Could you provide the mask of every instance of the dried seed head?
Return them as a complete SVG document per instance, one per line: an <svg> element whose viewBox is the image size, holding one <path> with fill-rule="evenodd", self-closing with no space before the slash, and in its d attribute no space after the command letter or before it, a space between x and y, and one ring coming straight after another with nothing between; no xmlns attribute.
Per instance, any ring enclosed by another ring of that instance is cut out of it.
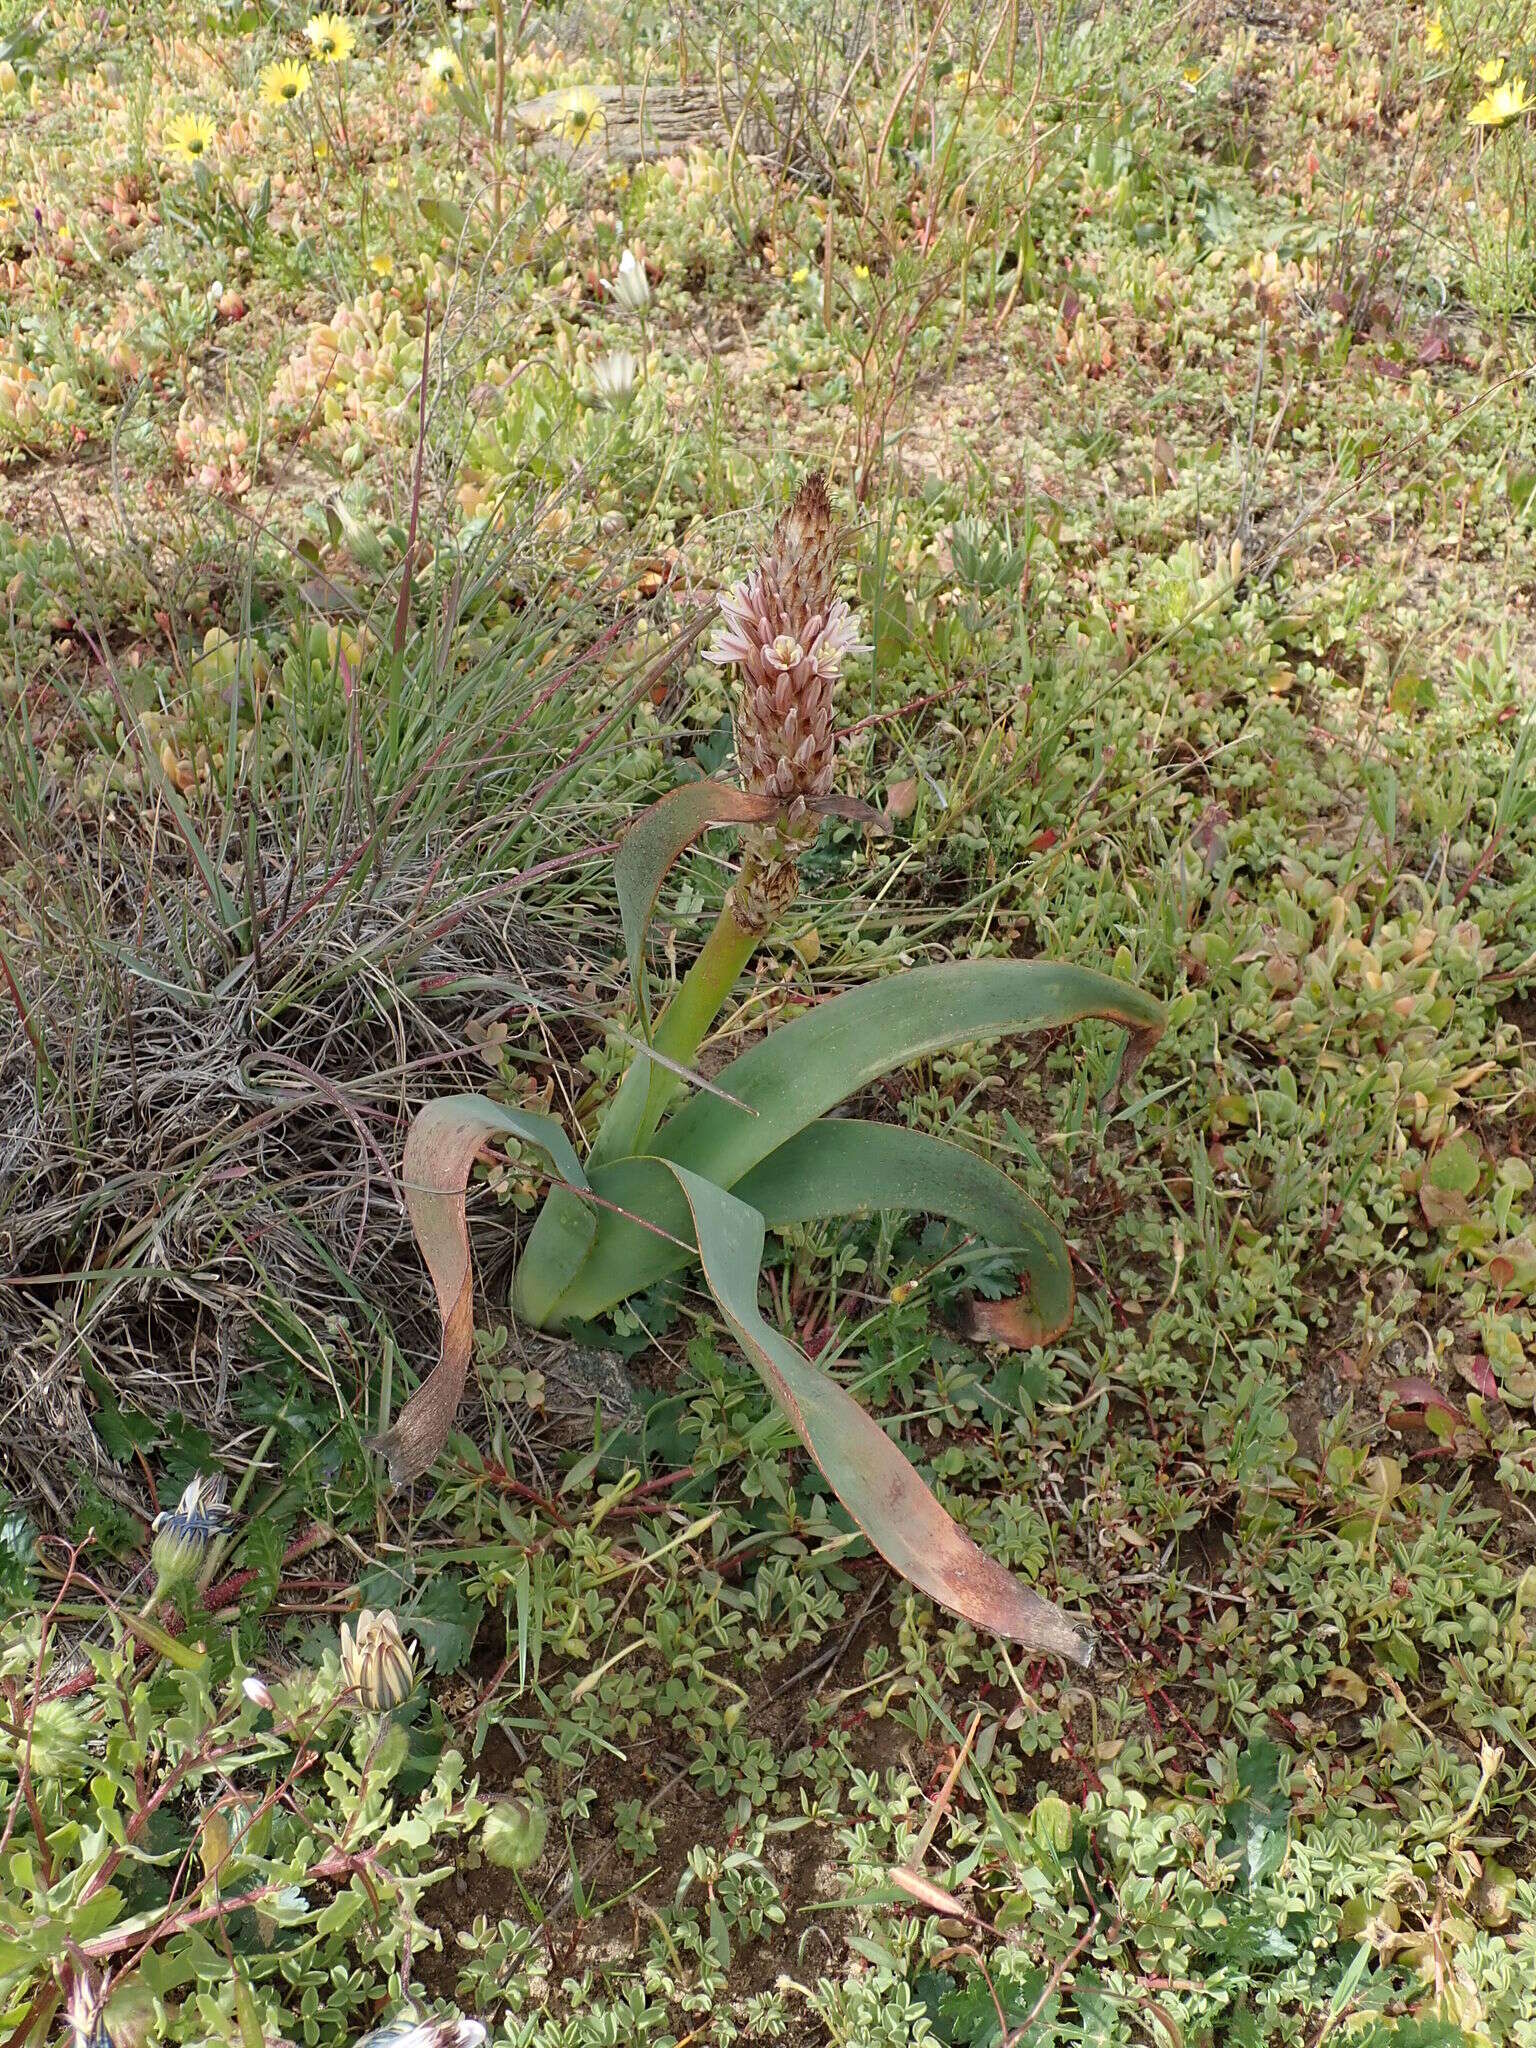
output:
<svg viewBox="0 0 1536 2048"><path fill-rule="evenodd" d="M829 794L835 769L834 693L845 655L864 651L850 608L835 596L838 534L825 481L819 473L807 478L777 525L759 568L721 597L722 625L705 658L740 668L741 688L736 717L737 756L746 789L775 796L785 805L785 816L776 827L745 833L746 860L734 895L738 913L751 930L763 930L791 901L796 889L795 863L818 829L805 800Z"/></svg>
<svg viewBox="0 0 1536 2048"><path fill-rule="evenodd" d="M404 1702L415 1685L414 1665L394 1615L386 1609L377 1613L365 1608L359 1613L355 1638L346 1623L341 1628L341 1660L343 1680L365 1711L384 1714Z"/></svg>

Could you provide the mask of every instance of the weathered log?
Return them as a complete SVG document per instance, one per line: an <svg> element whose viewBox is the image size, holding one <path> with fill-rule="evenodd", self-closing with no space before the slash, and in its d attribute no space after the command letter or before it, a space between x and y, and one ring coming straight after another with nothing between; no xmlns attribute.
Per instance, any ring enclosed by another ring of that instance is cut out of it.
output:
<svg viewBox="0 0 1536 2048"><path fill-rule="evenodd" d="M742 122L742 96L729 85L719 88L712 81L690 85L600 86L576 89L597 103L598 111L580 136L573 133L571 90L552 92L518 104L513 111L517 131L534 138L529 145L532 155L560 155L579 165L627 165L685 153L691 146L723 147L741 120L741 141L749 152L781 153L803 118L798 109L798 94L782 95L772 102L754 101Z"/></svg>

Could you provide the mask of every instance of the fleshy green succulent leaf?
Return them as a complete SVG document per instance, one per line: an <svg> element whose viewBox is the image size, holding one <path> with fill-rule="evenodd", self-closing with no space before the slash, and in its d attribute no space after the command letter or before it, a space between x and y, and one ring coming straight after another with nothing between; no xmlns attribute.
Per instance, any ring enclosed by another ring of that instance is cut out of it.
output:
<svg viewBox="0 0 1536 2048"><path fill-rule="evenodd" d="M1099 1017L1128 1026L1133 1041L1122 1071L1163 1029L1163 1011L1151 997L1102 973L1062 963L987 961L915 969L843 994L775 1030L714 1078L731 1099L696 1095L664 1125L651 1144L653 1154L730 1189L786 1142L845 1099L897 1067L950 1047ZM675 1252L632 1218L647 1212L635 1206L629 1216L607 1212L599 1219L590 1255L552 1311L557 1319L595 1316L674 1267Z"/></svg>
<svg viewBox="0 0 1536 2048"><path fill-rule="evenodd" d="M1140 991L1099 972L1065 963L990 960L913 969L844 993L777 1029L714 1078L730 1098L694 1097L659 1132L655 1152L728 1187L790 1136L899 1065L960 1045L1101 1018L1124 1025L1147 1042L1160 1035L1165 1019L1160 1005Z"/></svg>
<svg viewBox="0 0 1536 2048"><path fill-rule="evenodd" d="M762 1318L756 1298L765 1226L757 1210L675 1163L670 1165L689 1206L703 1274L728 1326L849 1514L897 1573L948 1609L983 1630L1086 1667L1092 1658L1091 1641L1068 1618L979 1549L944 1510L893 1441L836 1381L817 1369Z"/></svg>
<svg viewBox="0 0 1536 2048"><path fill-rule="evenodd" d="M374 1448L386 1458L392 1479L399 1485L419 1477L435 1463L457 1412L471 1350L473 1325L473 1273L465 1209L467 1182L475 1158L491 1135L510 1135L541 1150L558 1176L572 1188L586 1187L584 1172L561 1126L553 1118L503 1107L477 1095L457 1095L428 1104L414 1120L404 1148L402 1183L412 1227L436 1291L442 1327L439 1361ZM588 1218L591 1228L569 1246L571 1268L580 1261L595 1229L595 1215L573 1201L576 1214Z"/></svg>
<svg viewBox="0 0 1536 2048"><path fill-rule="evenodd" d="M732 1192L761 1214L769 1231L792 1223L886 1211L927 1214L953 1220L999 1250L1017 1255L1023 1269L1025 1288L1009 1300L973 1304L973 1333L1022 1348L1053 1341L1070 1323L1074 1298L1070 1256L1060 1234L1040 1209L1001 1171L958 1145L901 1127L850 1119L822 1119L789 1140L739 1181ZM617 1161L592 1173L592 1186L612 1217L643 1216L668 1232L673 1241L655 1240L652 1278L689 1264L689 1253L675 1241L689 1239L688 1212L668 1166L653 1157ZM582 1292L602 1285L607 1266L601 1251L579 1281ZM582 1298L581 1315L599 1313ZM556 1312L575 1313L560 1301Z"/></svg>
<svg viewBox="0 0 1536 2048"><path fill-rule="evenodd" d="M734 1194L760 1212L771 1230L790 1223L892 1210L952 1219L994 1248L1018 1256L1024 1284L1019 1294L1002 1301L975 1304L985 1315L987 1336L1024 1348L1053 1341L1071 1324L1075 1294L1070 1255L1060 1233L1045 1214L1004 1173L961 1146L908 1128L852 1119L819 1119L779 1148L735 1185Z"/></svg>

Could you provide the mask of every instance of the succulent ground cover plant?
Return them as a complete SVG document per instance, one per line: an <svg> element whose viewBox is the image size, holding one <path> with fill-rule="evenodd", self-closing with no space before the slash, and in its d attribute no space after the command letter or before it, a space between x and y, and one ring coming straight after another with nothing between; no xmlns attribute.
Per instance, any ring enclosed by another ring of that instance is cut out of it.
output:
<svg viewBox="0 0 1536 2048"><path fill-rule="evenodd" d="M1019 1293L987 1313L986 1334L1024 1347L1049 1340L1067 1325L1073 1297L1070 1257L1058 1230L1007 1176L967 1150L925 1133L834 1114L839 1105L894 1069L948 1048L1098 1016L1127 1026L1134 1061L1163 1028L1160 1006L1137 990L1091 969L1055 962L986 960L915 969L835 997L775 1031L674 1107L707 1031L749 957L799 891L799 862L827 814L869 815L835 794L834 697L845 657L860 650L855 618L837 591L838 530L823 477L803 482L755 569L725 596L710 659L740 672L736 728L740 783L686 785L643 814L622 840L614 866L635 999L645 1039L608 1106L584 1163L555 1119L466 1094L427 1105L409 1133L402 1172L413 1227L437 1290L443 1326L442 1359L381 1443L396 1480L417 1478L433 1465L457 1410L471 1349L474 1285L464 1205L468 1173L487 1140L504 1135L543 1152L555 1181L520 1258L513 1306L526 1322L548 1330L601 1315L671 1271L696 1262L725 1322L851 1516L896 1571L974 1625L1081 1664L1092 1657L1086 1633L977 1548L934 1498L893 1441L842 1388L763 1319L756 1299L765 1231L792 1223L892 1209L944 1216L1018 1261ZM652 1028L645 969L646 926L672 862L710 824L740 826L745 859L713 931L672 1002Z"/></svg>

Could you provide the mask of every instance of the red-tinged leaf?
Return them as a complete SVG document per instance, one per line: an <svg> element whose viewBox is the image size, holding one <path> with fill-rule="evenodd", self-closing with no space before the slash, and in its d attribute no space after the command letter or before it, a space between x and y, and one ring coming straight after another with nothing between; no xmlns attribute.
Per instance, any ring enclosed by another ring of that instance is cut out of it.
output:
<svg viewBox="0 0 1536 2048"><path fill-rule="evenodd" d="M894 1570L950 1611L985 1631L1085 1667L1092 1661L1092 1642L1068 1618L980 1550L938 1503L899 1449L840 1385L811 1364L762 1318L756 1298L765 1228L760 1214L716 1185L673 1163L672 1170L690 1207L703 1274L729 1328L853 1520Z"/></svg>
<svg viewBox="0 0 1536 2048"><path fill-rule="evenodd" d="M1472 1222L1473 1213L1467 1198L1457 1191L1441 1189L1427 1182L1419 1190L1420 1206L1426 1222L1433 1228L1445 1228Z"/></svg>
<svg viewBox="0 0 1536 2048"><path fill-rule="evenodd" d="M811 815L864 825L881 836L889 836L889 824L885 814L861 799L851 796L833 794L825 797L806 799L806 809Z"/></svg>
<svg viewBox="0 0 1536 2048"><path fill-rule="evenodd" d="M1423 1428L1438 1436L1466 1426L1466 1417L1433 1382L1421 1375L1411 1375L1387 1383L1382 1390L1388 1426L1399 1429L1414 1427Z"/></svg>
<svg viewBox="0 0 1536 2048"><path fill-rule="evenodd" d="M1027 1349L1051 1343L1071 1325L1072 1299L1070 1293L1064 1315L1042 1315L1033 1291L1026 1289L1014 1296L995 1300L975 1297L966 1305L965 1332L974 1342L1003 1344L1017 1349Z"/></svg>
<svg viewBox="0 0 1536 2048"><path fill-rule="evenodd" d="M1500 1399L1499 1384L1484 1354L1460 1355L1457 1360L1458 1369L1463 1379L1487 1401L1496 1401Z"/></svg>
<svg viewBox="0 0 1536 2048"><path fill-rule="evenodd" d="M1505 1240L1487 1253L1487 1271L1490 1282L1503 1293L1523 1297L1536 1293L1536 1247L1528 1233Z"/></svg>
<svg viewBox="0 0 1536 2048"><path fill-rule="evenodd" d="M906 777L893 782L888 788L885 812L888 821L901 821L911 816L915 808L918 794L918 783L916 777Z"/></svg>
<svg viewBox="0 0 1536 2048"><path fill-rule="evenodd" d="M400 1485L421 1476L434 1465L457 1413L471 1351L473 1324L473 1272L465 1209L467 1182L475 1159L492 1135L511 1136L534 1146L549 1158L557 1174L573 1188L585 1188L583 1170L561 1126L549 1117L509 1109L474 1095L459 1095L428 1104L416 1118L406 1139L401 1180L414 1234L437 1293L442 1329L440 1360L385 1435L372 1446L386 1458L392 1479ZM596 1216L576 1204L576 1215L589 1218L585 1242L573 1248L575 1268L589 1246Z"/></svg>
<svg viewBox="0 0 1536 2048"><path fill-rule="evenodd" d="M1417 364L1423 368L1458 360L1458 352L1453 338L1444 321L1438 317L1430 319L1416 354Z"/></svg>
<svg viewBox="0 0 1536 2048"><path fill-rule="evenodd" d="M891 1883L910 1898L938 1915L961 1920L976 1926L987 1926L985 1922L961 1901L923 1873L909 1865L898 1865L889 1871Z"/></svg>

